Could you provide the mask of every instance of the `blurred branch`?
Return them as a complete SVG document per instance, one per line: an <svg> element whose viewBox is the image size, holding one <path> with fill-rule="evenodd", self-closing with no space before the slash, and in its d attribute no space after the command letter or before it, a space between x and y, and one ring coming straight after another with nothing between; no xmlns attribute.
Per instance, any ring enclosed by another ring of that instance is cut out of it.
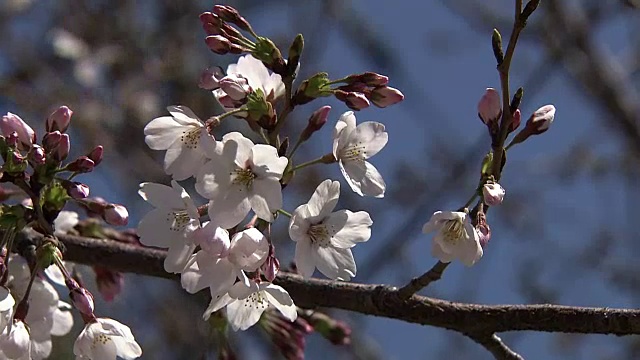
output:
<svg viewBox="0 0 640 360"><path fill-rule="evenodd" d="M454 302L415 295L404 301L399 298L398 289L390 286L341 282L318 279L307 279L292 273L280 272L275 283L285 287L298 305L306 308L329 307L400 320L411 323L434 326L469 334L476 334L527 330L534 331L625 335L640 334L640 310L564 306L547 304L525 305L482 305ZM59 238L66 247L65 260L83 264L107 266L112 270L177 280L178 275L165 273L163 266L166 251L146 248L113 240L87 238L75 236L63 236ZM27 230L21 234L25 240L38 243L42 236L33 230Z"/></svg>
<svg viewBox="0 0 640 360"><path fill-rule="evenodd" d="M432 268L425 273L419 277L414 278L406 285L398 290L398 295L402 300L409 298L414 294L426 287L431 283L436 281L440 279L444 270L445 270L450 263L445 263L438 261Z"/></svg>

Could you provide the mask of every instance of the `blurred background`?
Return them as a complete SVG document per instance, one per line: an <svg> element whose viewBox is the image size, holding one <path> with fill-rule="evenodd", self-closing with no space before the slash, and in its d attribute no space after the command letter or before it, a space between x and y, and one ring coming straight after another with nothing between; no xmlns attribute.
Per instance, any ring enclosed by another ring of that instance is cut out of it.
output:
<svg viewBox="0 0 640 360"><path fill-rule="evenodd" d="M640 245L635 204L640 198L638 182L640 159L640 9L636 0L544 0L524 31L512 64L511 87L524 86L523 117L549 102L557 107L556 119L550 131L511 149L501 184L508 190L505 203L488 214L493 235L481 261L470 269L455 262L424 294L450 300L488 304L548 302L569 305L636 308L640 302ZM500 87L490 40L493 27L498 28L507 42L512 26L513 0L452 0L413 2L372 0L228 1L262 34L269 37L285 50L297 32L304 34L306 45L299 78L326 70L334 78L370 70L390 76L390 85L404 91L405 102L384 110L372 107L356 113L359 120L384 122L390 135L388 146L371 160L388 182L385 199L361 198L349 191L336 165L313 167L299 173L285 193L287 211L308 200L316 185L327 177L342 181L340 208L369 211L374 221L372 239L354 250L358 267L357 282L401 285L430 268L437 261L430 256L430 238L419 231L434 211L457 209L468 199L477 183L480 163L491 143L485 127L477 118L476 104L486 87ZM128 206L133 226L151 208L136 194L140 181L169 182L161 167L162 153L149 150L144 143L143 126L153 118L167 115L167 105L186 105L203 119L220 112L211 93L197 88L198 75L206 67L236 62L236 56L217 56L207 49L197 15L212 8L212 1L144 0L59 0L55 1L1 0L0 7L0 113L15 112L41 132L47 115L62 104L73 109L72 154L81 155L99 143L107 148L103 166L84 178L93 193ZM201 317L207 303L206 295L189 297L175 282L126 274L124 292L113 301L97 303L97 315L114 317L130 326L144 351L143 359L215 359L216 348ZM307 359L491 359L488 352L460 334L440 329L328 310L352 326L351 346L334 346L316 334L307 338ZM519 332L500 334L508 345L528 359L640 359L639 338ZM298 161L309 160L330 151L332 126L346 106L329 98L298 108L287 131L295 138L312 111L325 104L332 104L331 122L297 153ZM231 338L239 359L280 358L263 333L254 329ZM283 265L294 257L284 221L276 222L274 241ZM71 345L81 327L79 317L74 331L66 338L54 338L53 360L71 358ZM233 128L247 131L242 120L219 132Z"/></svg>

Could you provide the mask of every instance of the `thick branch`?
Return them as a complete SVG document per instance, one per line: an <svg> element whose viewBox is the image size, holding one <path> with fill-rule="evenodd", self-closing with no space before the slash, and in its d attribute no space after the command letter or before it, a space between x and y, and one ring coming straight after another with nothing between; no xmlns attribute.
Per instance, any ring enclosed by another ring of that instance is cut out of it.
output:
<svg viewBox="0 0 640 360"><path fill-rule="evenodd" d="M415 295L404 301L400 300L397 288L381 285L372 285L312 279L304 279L299 275L281 272L275 282L287 289L297 304L306 308L325 307L338 308L364 314L391 318L413 323L444 328L467 334L492 334L497 332L529 330L534 331L625 335L640 334L640 310L560 306L547 304L531 305L479 305L453 302ZM83 264L104 266L119 271L173 279L177 276L163 271L164 251L144 248L111 240L95 239L72 236L64 236L59 239L66 245L65 259ZM40 235L31 230L26 235L37 242Z"/></svg>

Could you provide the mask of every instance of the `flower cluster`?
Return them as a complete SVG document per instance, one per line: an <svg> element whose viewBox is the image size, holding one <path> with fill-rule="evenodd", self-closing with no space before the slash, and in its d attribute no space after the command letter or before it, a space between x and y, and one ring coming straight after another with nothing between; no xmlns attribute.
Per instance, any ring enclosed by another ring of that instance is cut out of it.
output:
<svg viewBox="0 0 640 360"><path fill-rule="evenodd" d="M387 86L388 77L370 72L330 81L325 73L303 81L295 92L293 84L303 46L301 34L294 39L286 61L269 39L257 35L249 23L230 6L214 6L213 11L202 14L200 18L207 35L206 43L214 53L246 53L224 71L219 68L209 68L202 73L198 86L211 92L226 112L203 121L185 106L170 106L169 115L153 119L145 128L145 141L152 150L165 150L164 169L172 177L171 186L153 183L142 183L138 194L155 208L138 223L138 234L142 245L168 249L164 267L167 272L180 274L182 287L191 294L207 289L213 299L203 315L206 320L221 309L233 330L245 330L258 322L265 311L278 313L277 318L296 322L298 311L287 291L273 283L280 265L271 238L271 224L284 215L289 217L289 235L295 243L295 264L301 276L311 277L316 269L329 279L347 281L356 276L356 264L352 251L356 244L368 241L371 235L372 220L366 211L335 210L340 195L340 182L327 179L320 183L307 203L299 206L291 214L283 208L283 190L301 169L316 164L337 164L350 188L361 196L384 197L386 185L380 173L369 161L389 140L384 124L372 121L358 124L353 110L342 113L335 126L330 152L314 160L296 164L293 159L297 149L327 123L330 107L323 106L313 113L292 149L288 148L288 138L283 140L283 126L293 108L332 93L355 111L365 107L359 101L385 107L403 100L402 92ZM244 119L256 136L251 137L239 132L213 135L219 123L233 117ZM199 205L178 181L195 179L195 192L209 202ZM247 32L254 40L247 39L241 32Z"/></svg>
<svg viewBox="0 0 640 360"><path fill-rule="evenodd" d="M80 312L86 326L78 337L74 346L74 353L78 359L133 359L141 356L141 350L127 326L110 319L97 318L93 313L93 296L70 275L71 264L63 262L58 237L75 230L79 223L77 213L63 210L67 202L71 201L85 208L90 216L100 219L110 225L121 226L128 223L128 212L124 206L107 202L101 198L89 198L89 186L71 179L80 174L90 172L102 162L103 146L98 146L84 155L66 162L70 152L70 136L67 132L74 111L63 105L46 118L45 131L39 144L36 132L16 114L8 113L0 118L0 155L4 161L0 170L1 181L14 184L20 190L5 193L23 198L16 204L0 203L0 231L3 235L0 241L0 359L45 359L50 355L52 348L52 336L61 336L70 332L74 321L70 311L73 307ZM18 235L27 225L43 234L43 241L33 242ZM50 282L68 287L72 305L62 301ZM96 219L95 232L103 228ZM20 253L10 253L19 248Z"/></svg>

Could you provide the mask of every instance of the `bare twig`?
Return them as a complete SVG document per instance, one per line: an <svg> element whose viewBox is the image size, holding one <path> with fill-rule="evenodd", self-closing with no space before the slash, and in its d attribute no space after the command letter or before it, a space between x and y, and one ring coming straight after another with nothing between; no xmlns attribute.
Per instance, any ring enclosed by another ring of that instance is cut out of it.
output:
<svg viewBox="0 0 640 360"><path fill-rule="evenodd" d="M502 339L495 334L489 333L485 333L481 334L464 334L473 340L477 343L481 345L490 352L492 353L496 360L524 360L524 358L520 355L508 347L502 340Z"/></svg>
<svg viewBox="0 0 640 360"><path fill-rule="evenodd" d="M406 285L398 290L398 296L403 300L407 299L422 289L426 287L431 283L436 281L440 279L444 270L445 270L450 263L444 263L439 261L429 270L425 273L419 277L414 278Z"/></svg>

